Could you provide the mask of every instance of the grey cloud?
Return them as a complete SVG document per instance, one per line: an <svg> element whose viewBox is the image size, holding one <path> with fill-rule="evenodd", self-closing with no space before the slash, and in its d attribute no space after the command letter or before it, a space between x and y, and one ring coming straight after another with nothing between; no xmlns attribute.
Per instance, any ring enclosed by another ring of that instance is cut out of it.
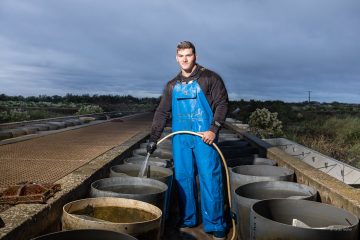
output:
<svg viewBox="0 0 360 240"><path fill-rule="evenodd" d="M130 93L136 96L157 96L161 94L166 81L171 79L178 71L175 59L175 47L178 41L186 39L193 41L197 47L199 63L219 73L224 79L232 98L277 99L289 101L303 101L307 90L312 90L319 101L336 101L359 102L360 50L359 10L360 2L355 0L324 0L272 1L268 0L248 1L181 1L111 0L104 2L100 1L78 0L48 1L2 0L0 4L0 78L1 92L18 95L57 94L73 93L122 94Z"/></svg>

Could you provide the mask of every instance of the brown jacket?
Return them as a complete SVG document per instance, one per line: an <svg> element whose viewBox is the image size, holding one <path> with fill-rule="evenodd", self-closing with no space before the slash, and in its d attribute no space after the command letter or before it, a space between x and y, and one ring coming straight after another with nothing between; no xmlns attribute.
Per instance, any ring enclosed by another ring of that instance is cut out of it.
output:
<svg viewBox="0 0 360 240"><path fill-rule="evenodd" d="M228 96L226 88L223 81L219 75L214 72L207 69L199 65L197 65L193 73L187 78L182 76L181 72L172 80L167 83L164 91L159 105L155 113L153 120L151 132L150 141L157 142L161 136L161 134L165 126L167 120L170 116L172 105L172 92L173 88L177 82L186 82L197 79L199 85L206 97L213 112L213 119L209 130L217 134L219 129L224 123L228 109Z"/></svg>

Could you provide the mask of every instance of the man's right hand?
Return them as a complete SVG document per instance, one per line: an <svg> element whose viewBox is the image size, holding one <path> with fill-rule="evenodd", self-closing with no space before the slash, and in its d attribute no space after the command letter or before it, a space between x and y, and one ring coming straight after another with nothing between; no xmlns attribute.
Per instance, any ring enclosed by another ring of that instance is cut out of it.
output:
<svg viewBox="0 0 360 240"><path fill-rule="evenodd" d="M147 145L147 153L148 153L152 154L156 149L157 148L157 144L154 142L149 142Z"/></svg>

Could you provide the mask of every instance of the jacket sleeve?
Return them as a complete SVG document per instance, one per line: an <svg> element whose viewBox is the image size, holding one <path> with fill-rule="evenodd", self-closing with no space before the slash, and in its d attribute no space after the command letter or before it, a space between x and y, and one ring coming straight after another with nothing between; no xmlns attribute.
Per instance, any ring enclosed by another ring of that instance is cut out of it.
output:
<svg viewBox="0 0 360 240"><path fill-rule="evenodd" d="M163 94L161 98L160 103L156 110L153 120L151 130L150 141L155 142L157 142L160 138L163 130L170 115L172 106L172 89L170 81L166 86L164 90Z"/></svg>
<svg viewBox="0 0 360 240"><path fill-rule="evenodd" d="M220 129L223 125L225 121L228 110L228 94L224 83L220 76L216 75L215 73L212 77L210 87L210 93L212 100L213 98L215 108L214 109L214 116L209 130L217 134Z"/></svg>

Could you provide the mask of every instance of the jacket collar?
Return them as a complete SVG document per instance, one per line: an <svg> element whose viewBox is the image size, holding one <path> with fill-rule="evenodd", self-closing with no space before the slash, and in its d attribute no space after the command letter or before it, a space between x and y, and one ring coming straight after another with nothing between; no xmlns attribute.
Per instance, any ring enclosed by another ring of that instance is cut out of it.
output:
<svg viewBox="0 0 360 240"><path fill-rule="evenodd" d="M181 72L181 70L175 78L177 82L187 82L195 80L199 78L204 69L201 65L197 64L195 69L191 74L189 77L184 77Z"/></svg>

